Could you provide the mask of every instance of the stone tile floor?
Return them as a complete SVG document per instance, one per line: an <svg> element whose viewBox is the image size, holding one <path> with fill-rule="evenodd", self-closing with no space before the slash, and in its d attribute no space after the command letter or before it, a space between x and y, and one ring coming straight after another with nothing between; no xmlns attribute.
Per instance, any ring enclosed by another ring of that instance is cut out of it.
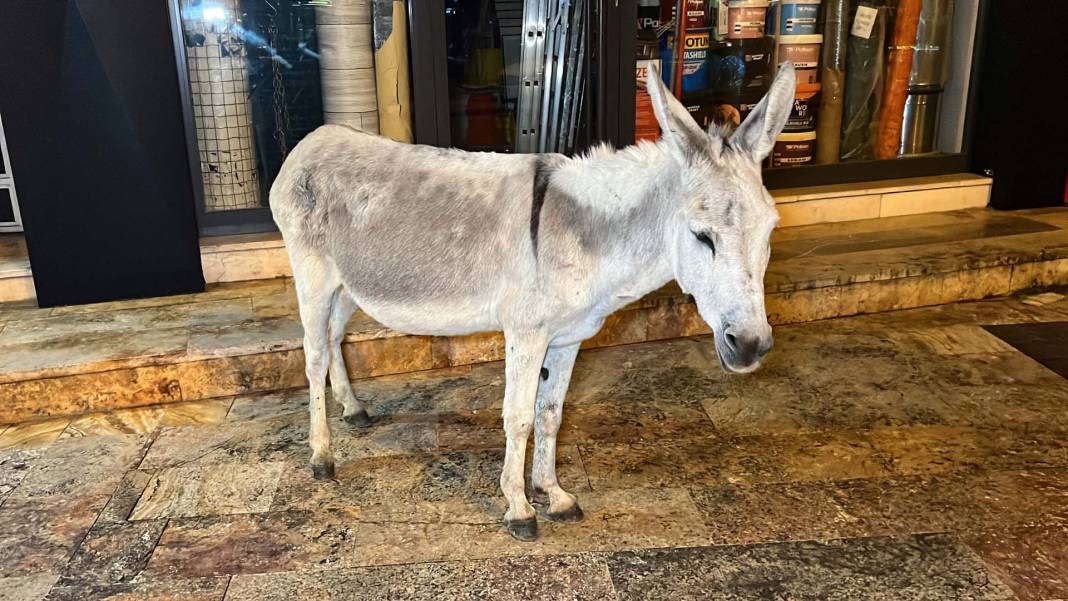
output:
<svg viewBox="0 0 1068 601"><path fill-rule="evenodd" d="M579 524L542 523L537 543L516 543L497 524L504 507L496 484L503 453L499 414L504 379L498 363L370 379L358 384L377 418L373 428L355 431L333 415L338 471L336 481L314 482L307 468L305 390L155 406L0 427L0 600L424 599L579 600L788 599L1066 599L1068 586L1068 382L982 327L1068 321L1068 301L1059 292L778 327L776 348L762 370L748 377L721 374L707 336L586 351L579 358L560 436L559 474L565 487L578 495L588 517Z"/></svg>

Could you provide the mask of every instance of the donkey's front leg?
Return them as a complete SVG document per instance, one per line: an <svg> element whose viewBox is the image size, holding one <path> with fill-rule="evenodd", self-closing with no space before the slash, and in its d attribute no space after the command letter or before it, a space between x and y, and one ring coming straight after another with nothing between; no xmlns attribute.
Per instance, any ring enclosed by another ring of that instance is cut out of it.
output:
<svg viewBox="0 0 1068 601"><path fill-rule="evenodd" d="M539 332L506 332L506 355L505 360L506 380L503 416L506 439L506 449L500 484L509 506L504 518L505 525L512 536L522 541L531 541L537 538L537 524L535 511L526 498L524 485L525 457L527 441L533 425L539 374L547 347L547 337Z"/></svg>
<svg viewBox="0 0 1068 601"><path fill-rule="evenodd" d="M541 372L542 379L537 396L535 426L535 444L532 474L532 482L534 487L547 493L549 500L548 518L553 521L572 522L582 520L583 513L575 497L561 488L556 476L556 450L557 436L561 422L563 406L579 346L575 344L567 347L549 348Z"/></svg>

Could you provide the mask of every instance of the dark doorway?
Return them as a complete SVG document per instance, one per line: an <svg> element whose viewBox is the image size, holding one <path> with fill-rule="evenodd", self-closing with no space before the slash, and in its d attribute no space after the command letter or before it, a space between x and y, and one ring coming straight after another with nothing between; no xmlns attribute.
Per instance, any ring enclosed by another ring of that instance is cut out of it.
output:
<svg viewBox="0 0 1068 601"><path fill-rule="evenodd" d="M973 164L976 171L989 173L994 179L991 194L991 206L1002 209L1018 209L1068 204L1068 121L1058 114L1063 104L1063 92L1057 93L1061 71L1039 57L1063 57L1068 48L1062 25L1068 18L1068 4L1062 0L1039 0L1027 3L1027 10L1020 10L1021 4L1010 2L984 2L982 10L983 40L977 85Z"/></svg>
<svg viewBox="0 0 1068 601"><path fill-rule="evenodd" d="M174 46L167 3L130 0L36 0L32 2L5 2L0 18L0 111L4 116L13 171L17 173L27 243L39 305L50 306L203 291L194 202L179 93Z"/></svg>

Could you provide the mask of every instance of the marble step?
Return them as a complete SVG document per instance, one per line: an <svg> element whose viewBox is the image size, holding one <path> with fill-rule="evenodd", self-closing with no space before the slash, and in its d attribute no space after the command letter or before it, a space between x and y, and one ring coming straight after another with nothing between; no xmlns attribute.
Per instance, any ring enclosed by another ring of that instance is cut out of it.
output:
<svg viewBox="0 0 1068 601"><path fill-rule="evenodd" d="M305 386L301 331L291 279L276 279L214 285L201 294L38 310L29 303L0 303L0 424L110 409L213 398ZM772 260L766 276L767 310L773 324L794 323L1006 295L1020 290L1068 285L1068 209L1044 209L1005 213L978 209L784 228L774 235ZM360 312L351 320L343 350L352 379L498 361L503 357L503 341L499 333L447 338L402 335L381 326ZM585 343L587 349L709 333L690 299L671 284L611 316L600 333Z"/></svg>

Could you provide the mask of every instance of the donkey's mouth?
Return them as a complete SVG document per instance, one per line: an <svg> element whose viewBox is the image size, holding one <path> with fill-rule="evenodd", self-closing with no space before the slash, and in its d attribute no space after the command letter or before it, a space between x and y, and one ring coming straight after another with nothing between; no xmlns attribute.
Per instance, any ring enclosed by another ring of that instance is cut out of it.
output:
<svg viewBox="0 0 1068 601"><path fill-rule="evenodd" d="M717 344L716 349L716 355L722 370L729 374L734 374L738 375L751 373L757 370L760 366L762 362L758 361L750 365L738 367L731 364L725 359Z"/></svg>

